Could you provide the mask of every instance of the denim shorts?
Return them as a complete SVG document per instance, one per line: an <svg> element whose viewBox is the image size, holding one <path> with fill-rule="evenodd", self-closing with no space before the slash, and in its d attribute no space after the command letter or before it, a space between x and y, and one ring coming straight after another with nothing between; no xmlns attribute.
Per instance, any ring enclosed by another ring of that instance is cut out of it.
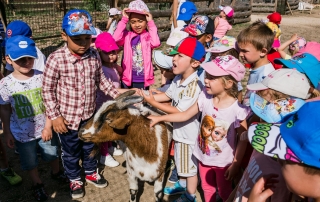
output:
<svg viewBox="0 0 320 202"><path fill-rule="evenodd" d="M37 167L38 165L38 159L37 152L39 151L41 155L42 160L49 162L54 160L58 158L59 157L58 152L58 147L59 143L57 135L53 133L53 136L51 140L46 142L43 141L42 138L38 139L28 142L22 143L18 141L15 141L15 144L19 153L21 165L22 170L31 170Z"/></svg>

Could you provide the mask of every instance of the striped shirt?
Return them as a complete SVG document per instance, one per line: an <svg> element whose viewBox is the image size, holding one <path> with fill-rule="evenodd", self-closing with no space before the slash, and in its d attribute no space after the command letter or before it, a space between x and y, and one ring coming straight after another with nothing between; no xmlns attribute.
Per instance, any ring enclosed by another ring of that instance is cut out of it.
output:
<svg viewBox="0 0 320 202"><path fill-rule="evenodd" d="M89 119L93 114L96 107L95 101L97 86L104 92L114 98L120 94L112 84L107 80L102 71L102 64L98 52L91 48L80 58L72 54L66 46L65 46L52 53L49 57L48 57L43 75L43 88L42 93L44 104L46 108L46 114L52 121L60 116L64 117L70 124L68 127L73 130L78 130L81 120Z"/></svg>

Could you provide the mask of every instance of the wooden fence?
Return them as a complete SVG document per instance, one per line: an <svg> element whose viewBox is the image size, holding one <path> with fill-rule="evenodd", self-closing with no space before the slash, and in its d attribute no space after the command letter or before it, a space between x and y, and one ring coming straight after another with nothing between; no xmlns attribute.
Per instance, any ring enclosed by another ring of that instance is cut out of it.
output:
<svg viewBox="0 0 320 202"><path fill-rule="evenodd" d="M257 0L252 3L252 12L255 13L271 13L279 10L278 9L279 4L278 0L272 1L274 0L268 1L267 0L261 1ZM289 14L290 12L290 10L288 6L289 5L292 11L294 11L298 9L299 0L286 0L288 1L283 1L285 4L285 14Z"/></svg>

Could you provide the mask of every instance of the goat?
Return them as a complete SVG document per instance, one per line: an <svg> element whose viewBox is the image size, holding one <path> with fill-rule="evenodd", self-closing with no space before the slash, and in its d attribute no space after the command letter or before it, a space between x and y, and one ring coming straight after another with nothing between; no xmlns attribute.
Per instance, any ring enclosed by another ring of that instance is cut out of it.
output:
<svg viewBox="0 0 320 202"><path fill-rule="evenodd" d="M127 91L114 100L105 102L96 113L79 131L79 138L84 141L90 141L96 144L103 142L119 140L124 142L127 147L125 154L126 166L128 177L130 192L130 201L135 202L138 189L138 179L143 181L154 182L154 191L156 201L161 201L163 196L163 180L165 172L166 163L168 159L169 145L172 138L172 129L168 124L160 123L151 128L150 125L150 120L145 116L148 114L153 114L155 113L140 104L137 104L137 108L132 104L140 103L143 99L142 97L133 95L135 91Z"/></svg>

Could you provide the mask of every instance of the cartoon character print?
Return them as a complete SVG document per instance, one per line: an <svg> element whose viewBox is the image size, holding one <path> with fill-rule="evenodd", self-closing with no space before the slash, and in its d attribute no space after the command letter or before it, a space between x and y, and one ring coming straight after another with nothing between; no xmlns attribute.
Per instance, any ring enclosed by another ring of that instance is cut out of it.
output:
<svg viewBox="0 0 320 202"><path fill-rule="evenodd" d="M133 51L133 62L134 60L133 66L133 70L137 72L137 75L142 75L143 73L143 68L144 70L143 63L142 50L141 43L136 44L138 45L132 47Z"/></svg>
<svg viewBox="0 0 320 202"><path fill-rule="evenodd" d="M94 28L92 26L91 19L88 15L87 13L83 12L76 12L71 14L70 13L69 19L70 29L72 33L83 33L84 31L84 35L88 30L89 32L94 31Z"/></svg>
<svg viewBox="0 0 320 202"><path fill-rule="evenodd" d="M294 103L297 101L291 98L286 98L284 99L278 100L274 102L275 109L277 110L279 114L284 113L284 112L289 113L295 110L295 108Z"/></svg>
<svg viewBox="0 0 320 202"><path fill-rule="evenodd" d="M214 130L215 126L215 122L213 118L211 116L205 115L202 120L201 127L200 135L199 136L199 147L203 153L207 153L208 155L209 150L208 145L209 141L209 137L211 137L211 135Z"/></svg>
<svg viewBox="0 0 320 202"><path fill-rule="evenodd" d="M192 19L192 23L191 23L186 27L184 31L188 32L190 35L197 36L203 34L205 31L206 26L208 23L208 18L206 17L195 17L193 21Z"/></svg>

